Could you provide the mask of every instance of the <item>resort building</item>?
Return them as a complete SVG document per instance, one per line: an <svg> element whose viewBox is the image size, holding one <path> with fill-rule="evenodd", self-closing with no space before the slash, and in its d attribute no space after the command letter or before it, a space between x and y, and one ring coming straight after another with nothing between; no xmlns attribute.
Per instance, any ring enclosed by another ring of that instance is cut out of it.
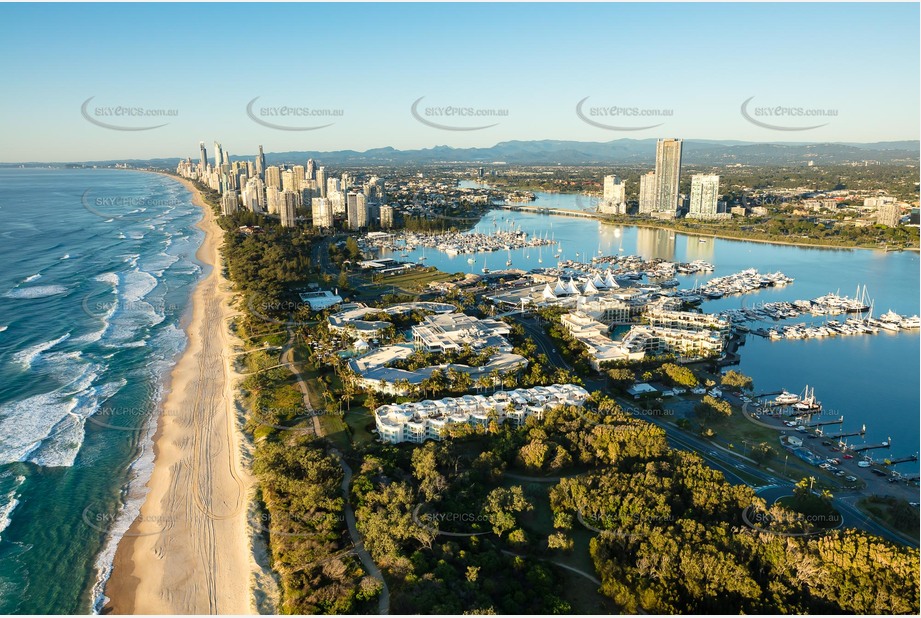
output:
<svg viewBox="0 0 921 618"><path fill-rule="evenodd" d="M501 352L511 352L512 346L504 337L510 333L510 327L502 321L490 319L480 319L460 313L443 314L426 316L420 324L412 328L413 342L416 348L427 352L444 353L450 351L460 351L465 345L477 351L491 346Z"/></svg>
<svg viewBox="0 0 921 618"><path fill-rule="evenodd" d="M722 336L728 337L730 330L731 323L726 319L717 315L712 314L684 311L673 311L661 309L651 309L645 315L645 321L652 327L689 331L700 330L708 330L716 332Z"/></svg>
<svg viewBox="0 0 921 618"><path fill-rule="evenodd" d="M600 371L602 363L610 361L623 360L627 358L618 344L611 340L608 334L608 326L595 320L581 311L578 311L561 316L561 325L586 348L590 357L590 364L596 371Z"/></svg>
<svg viewBox="0 0 921 618"><path fill-rule="evenodd" d="M647 355L674 354L683 360L691 360L721 355L728 341L731 325L729 321L716 315L667 310L655 308L648 311L643 318L647 324L633 326L623 339L614 342L608 335L608 326L582 311L577 311L561 316L561 325L585 347L590 358L590 365L599 372L603 363L621 360L640 360Z"/></svg>
<svg viewBox="0 0 921 618"><path fill-rule="evenodd" d="M313 311L320 311L336 305L342 303L343 299L338 295L326 290L301 293L299 295L301 301L307 303Z"/></svg>
<svg viewBox="0 0 921 618"><path fill-rule="evenodd" d="M530 415L542 419L545 412L559 406L582 406L589 395L585 388L572 384L554 385L508 391L499 391L489 396L477 395L381 406L374 411L376 426L381 441L392 443L422 443L428 440L440 440L446 436L451 425L464 424L487 427L492 419L501 424L507 420L520 427Z"/></svg>

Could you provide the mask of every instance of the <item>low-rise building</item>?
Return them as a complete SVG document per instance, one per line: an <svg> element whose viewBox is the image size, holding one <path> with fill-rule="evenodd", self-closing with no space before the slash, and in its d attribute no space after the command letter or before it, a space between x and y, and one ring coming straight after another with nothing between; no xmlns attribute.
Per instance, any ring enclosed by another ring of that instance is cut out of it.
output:
<svg viewBox="0 0 921 618"><path fill-rule="evenodd" d="M313 311L320 311L342 303L343 299L338 294L334 294L328 290L299 293L301 301L307 303Z"/></svg>
<svg viewBox="0 0 921 618"><path fill-rule="evenodd" d="M511 391L500 391L488 396L476 395L381 406L374 411L376 427L381 440L390 443L422 443L429 439L440 440L446 436L451 424L466 424L486 427L493 420L500 424L508 420L520 427L528 417L535 416L542 420L544 412L559 406L581 406L590 394L583 388L573 384L555 384Z"/></svg>
<svg viewBox="0 0 921 618"><path fill-rule="evenodd" d="M509 326L502 321L491 319L480 319L460 313L449 313L426 316L420 324L412 328L413 341L417 349L438 353L461 350L465 345L475 350L492 347L502 352L511 352L512 346L505 337L511 332Z"/></svg>

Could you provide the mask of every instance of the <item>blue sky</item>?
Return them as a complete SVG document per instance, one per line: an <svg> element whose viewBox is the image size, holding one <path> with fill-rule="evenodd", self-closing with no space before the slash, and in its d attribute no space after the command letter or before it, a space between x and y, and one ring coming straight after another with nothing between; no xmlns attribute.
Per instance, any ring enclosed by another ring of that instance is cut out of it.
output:
<svg viewBox="0 0 921 618"><path fill-rule="evenodd" d="M220 141L234 154L250 154L262 143L267 151L486 146L505 140L566 139L585 141L671 136L688 138L766 141L873 141L919 138L919 6L915 4L783 4L320 4L0 5L2 76L0 161L60 161L195 155L198 141ZM777 131L757 126L743 118L739 106L752 96L751 108L780 106L832 110L838 114L813 123L811 118L760 118L784 126L827 125L807 131ZM618 127L663 123L661 127L638 131L605 130L586 123L576 114L576 104L587 96L583 114L593 108L614 106L671 111L671 116L654 118L591 116ZM507 110L507 116L488 120L425 115L426 108L446 106ZM272 118L260 115L260 108L282 106L342 110L335 118ZM178 115L164 119L105 117L95 108L120 106L178 110ZM246 104L259 96L254 113L263 120L297 126L334 125L313 131L282 131L260 125L246 114ZM168 125L148 131L118 131L99 127L81 116L81 105L92 96L89 112L94 119L122 126ZM420 115L435 123L469 127L498 122L494 127L472 131L446 131L415 120L409 108L421 96Z"/></svg>

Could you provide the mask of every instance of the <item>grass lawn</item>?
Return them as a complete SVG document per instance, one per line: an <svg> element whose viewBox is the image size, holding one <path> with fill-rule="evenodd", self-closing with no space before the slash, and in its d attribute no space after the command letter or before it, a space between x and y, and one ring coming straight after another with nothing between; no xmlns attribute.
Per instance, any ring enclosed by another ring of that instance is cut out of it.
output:
<svg viewBox="0 0 921 618"><path fill-rule="evenodd" d="M351 442L348 427L344 421L335 414L320 414L319 421L322 433L332 444L342 452L348 451L351 447Z"/></svg>
<svg viewBox="0 0 921 618"><path fill-rule="evenodd" d="M352 405L351 411L347 410L344 415L344 419L350 431L353 445L357 448L373 443L377 436L369 431L368 426L373 424L371 412L363 406Z"/></svg>
<svg viewBox="0 0 921 618"><path fill-rule="evenodd" d="M404 273L382 277L372 284L370 283L364 287L363 293L380 294L389 293L392 288L412 293L424 292L430 282L437 282L450 281L456 279L458 275L443 272L433 268L431 269L417 269Z"/></svg>

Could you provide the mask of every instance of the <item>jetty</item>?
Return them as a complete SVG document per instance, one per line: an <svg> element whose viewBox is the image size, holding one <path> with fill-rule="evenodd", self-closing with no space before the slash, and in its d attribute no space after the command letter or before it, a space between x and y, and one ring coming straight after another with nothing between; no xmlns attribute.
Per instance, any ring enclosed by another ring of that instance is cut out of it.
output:
<svg viewBox="0 0 921 618"><path fill-rule="evenodd" d="M883 461L883 465L888 466L892 466L897 465L903 463L914 462L918 461L918 454L913 455L895 458L888 458Z"/></svg>
<svg viewBox="0 0 921 618"><path fill-rule="evenodd" d="M854 452L861 452L878 449L889 449L891 445L891 437L890 440L879 443L864 444L860 445L846 447L850 450Z"/></svg>
<svg viewBox="0 0 921 618"><path fill-rule="evenodd" d="M860 430L854 431L844 431L832 434L828 434L824 436L830 439L837 439L839 440L843 438L857 436L861 436L865 435L867 426L863 425Z"/></svg>

